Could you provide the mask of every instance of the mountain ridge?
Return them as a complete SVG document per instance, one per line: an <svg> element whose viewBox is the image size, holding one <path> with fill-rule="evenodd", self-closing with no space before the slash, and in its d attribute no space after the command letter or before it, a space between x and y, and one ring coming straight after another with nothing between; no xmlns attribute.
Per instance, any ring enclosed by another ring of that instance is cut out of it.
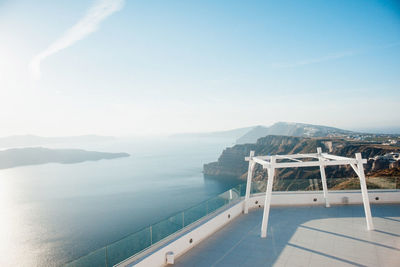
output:
<svg viewBox="0 0 400 267"><path fill-rule="evenodd" d="M259 138L269 135L298 136L309 137L339 136L353 134L357 133L350 131L328 126L310 124L290 122L277 122L270 126L256 126L251 130L241 137L237 139L236 143L239 144L251 143L255 143Z"/></svg>
<svg viewBox="0 0 400 267"><path fill-rule="evenodd" d="M269 126L258 125L247 127L237 128L229 130L194 133L182 133L171 135L171 137L186 138L230 138L234 139L236 144L255 143L260 138L269 135L280 135L293 136L314 137L337 136L355 135L360 133L354 131L346 130L329 126L302 123L292 122L277 122Z"/></svg>

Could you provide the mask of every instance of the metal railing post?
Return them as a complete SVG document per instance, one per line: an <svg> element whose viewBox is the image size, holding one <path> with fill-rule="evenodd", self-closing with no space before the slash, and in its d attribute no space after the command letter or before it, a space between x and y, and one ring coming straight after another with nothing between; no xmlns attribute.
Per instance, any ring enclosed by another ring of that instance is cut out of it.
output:
<svg viewBox="0 0 400 267"><path fill-rule="evenodd" d="M107 246L105 248L105 266L108 267L108 259Z"/></svg>
<svg viewBox="0 0 400 267"><path fill-rule="evenodd" d="M153 243L152 232L152 226L149 227L150 231L150 245L154 244Z"/></svg>

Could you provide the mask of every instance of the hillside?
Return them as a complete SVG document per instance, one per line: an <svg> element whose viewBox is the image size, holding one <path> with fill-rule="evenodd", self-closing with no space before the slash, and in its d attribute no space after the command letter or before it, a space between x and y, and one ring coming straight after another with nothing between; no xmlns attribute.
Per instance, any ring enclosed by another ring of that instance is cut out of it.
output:
<svg viewBox="0 0 400 267"><path fill-rule="evenodd" d="M350 141L345 139L324 137L320 138L281 136L270 135L260 139L254 144L242 144L227 148L222 153L217 162L205 164L203 169L205 175L220 176L219 175L245 178L247 173L248 164L243 158L248 156L251 150L255 150L255 155L285 154L306 153L311 153L316 152L317 147L322 147L324 152L328 152L332 154L349 157L354 157L356 152L361 152L363 158L367 158L368 162L365 166L366 172L371 174L389 168L398 168L400 161L392 161L383 156L391 152L400 152L400 147L380 145L359 141ZM319 167L311 168L281 169L277 170L277 179L300 179L319 178ZM346 167L326 167L327 177L354 177L355 175L350 166ZM256 180L264 180L267 172L257 165L254 176Z"/></svg>
<svg viewBox="0 0 400 267"><path fill-rule="evenodd" d="M10 168L20 166L31 165L35 165L49 163L61 163L66 164L77 163L87 161L94 161L104 159L111 159L123 157L129 157L129 154L125 153L110 153L104 152L88 151L77 149L51 149L39 147L34 147L32 148L23 148L11 149L0 151L0 169Z"/></svg>

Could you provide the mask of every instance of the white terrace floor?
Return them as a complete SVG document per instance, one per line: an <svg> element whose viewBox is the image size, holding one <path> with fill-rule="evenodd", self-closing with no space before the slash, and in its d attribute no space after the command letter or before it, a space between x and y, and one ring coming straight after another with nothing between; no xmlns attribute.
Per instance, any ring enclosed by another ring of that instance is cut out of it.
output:
<svg viewBox="0 0 400 267"><path fill-rule="evenodd" d="M175 266L315 266L400 266L400 205L372 205L371 209L376 230L367 232L363 205L349 205L347 206L334 206L330 208L320 207L283 207L271 208L267 239L260 239L260 228L262 216L262 209L250 211L248 215L242 215L175 261Z"/></svg>

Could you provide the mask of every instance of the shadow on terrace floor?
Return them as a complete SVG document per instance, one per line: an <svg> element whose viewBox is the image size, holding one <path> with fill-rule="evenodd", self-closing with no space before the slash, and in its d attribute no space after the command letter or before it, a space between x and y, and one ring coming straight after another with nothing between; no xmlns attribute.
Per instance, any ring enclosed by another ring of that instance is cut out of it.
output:
<svg viewBox="0 0 400 267"><path fill-rule="evenodd" d="M400 205L375 205L371 206L376 231L367 231L363 207L362 205L350 205L348 206L335 206L328 208L318 206L310 207L277 207L271 209L268 236L264 239L260 238L260 231L262 216L262 209L253 210L247 215L242 215L236 219L209 238L202 242L196 247L177 259L175 266L296 266L397 266L400 261Z"/></svg>

